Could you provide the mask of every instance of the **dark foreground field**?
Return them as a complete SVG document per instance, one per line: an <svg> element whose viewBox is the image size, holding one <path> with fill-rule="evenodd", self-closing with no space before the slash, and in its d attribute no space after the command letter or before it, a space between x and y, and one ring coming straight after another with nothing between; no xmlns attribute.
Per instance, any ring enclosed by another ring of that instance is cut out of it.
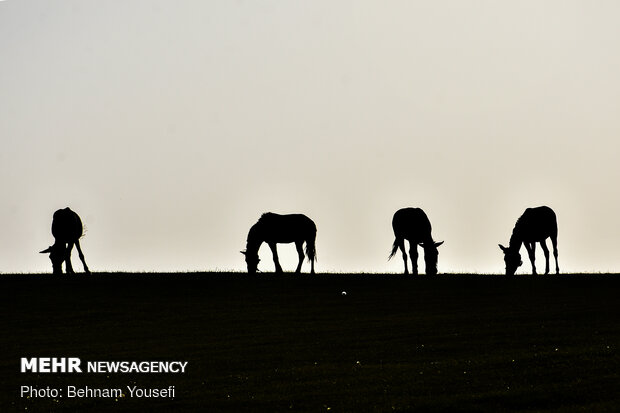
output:
<svg viewBox="0 0 620 413"><path fill-rule="evenodd" d="M519 276L514 277L450 275L409 278L392 275L250 276L225 274L98 274L90 276L0 275L3 297L1 304L0 411L206 411L210 412L277 411L344 412L355 411L431 411L470 412L483 411L608 412L620 410L620 276L607 275ZM186 374L19 374L20 357L42 357L79 357L84 364L88 361L123 361L177 360L188 361ZM20 398L20 386L63 388L69 386L97 388L124 388L135 385L146 388L176 388L175 398Z"/></svg>

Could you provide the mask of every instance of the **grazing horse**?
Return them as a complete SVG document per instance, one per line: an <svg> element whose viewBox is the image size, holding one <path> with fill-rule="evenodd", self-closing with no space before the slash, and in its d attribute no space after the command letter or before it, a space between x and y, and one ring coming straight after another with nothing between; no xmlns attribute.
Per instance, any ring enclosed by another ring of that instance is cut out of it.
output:
<svg viewBox="0 0 620 413"><path fill-rule="evenodd" d="M426 267L426 275L437 275L438 248L443 242L436 242L432 239L431 232L431 225L429 219L422 209L418 208L403 208L395 212L392 221L392 225L395 237L391 253L388 259L391 259L396 253L399 247L402 253L405 268L404 273L408 275L407 255L405 251L405 240L409 240L410 252L410 256L412 264L412 274L418 275L417 264L418 255L417 248L419 244L424 250L424 256Z"/></svg>
<svg viewBox="0 0 620 413"><path fill-rule="evenodd" d="M80 246L79 240L83 234L83 227L80 217L73 211L68 208L58 210L54 213L51 230L55 240L55 244L39 253L50 253L49 257L52 262L53 270L53 274L62 274L62 264L66 261L66 273L74 273L71 263L70 256L74 243L77 248L79 256L83 264L85 273L90 273Z"/></svg>
<svg viewBox="0 0 620 413"><path fill-rule="evenodd" d="M303 243L306 243L306 254L311 264L311 273L314 274L315 248L315 241L317 229L314 222L309 218L302 214L279 215L274 213L269 212L263 214L255 225L252 226L248 233L246 250L241 252L245 257L248 273L253 274L257 271L257 266L259 262L258 251L262 243L266 242L269 246L272 252L276 273L282 273L282 268L278 259L276 243L295 243L299 258L299 262L295 272L300 273L304 256L304 252L302 248Z"/></svg>
<svg viewBox="0 0 620 413"><path fill-rule="evenodd" d="M528 253L531 262L533 275L537 275L535 264L535 250L536 242L540 243L545 255L546 263L545 275L549 273L549 251L546 244L546 239L551 238L556 269L556 274L559 274L557 242L557 234L558 232L556 215L552 209L546 206L542 206L535 208L527 208L523 214L517 221L513 230L508 247L499 244L500 249L504 252L504 256L506 275L514 275L517 269L522 263L521 256L519 252L522 243L524 244Z"/></svg>

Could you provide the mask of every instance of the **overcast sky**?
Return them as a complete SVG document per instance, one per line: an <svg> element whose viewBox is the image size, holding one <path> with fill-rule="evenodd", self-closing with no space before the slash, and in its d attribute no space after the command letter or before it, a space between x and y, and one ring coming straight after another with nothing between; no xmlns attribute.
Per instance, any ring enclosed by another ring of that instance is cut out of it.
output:
<svg viewBox="0 0 620 413"><path fill-rule="evenodd" d="M314 1L0 0L0 229L0 272L51 271L50 261L38 252L54 242L50 229L53 211L68 206L80 214L88 230L81 244L92 271L245 270L242 254L248 230L263 212L305 213L317 223L317 271L401 272L401 256L387 262L393 238L390 218L399 207L423 207L432 222L434 239L446 241L440 248L439 272L503 272L504 264L498 243L507 244L515 221L527 207L548 205L557 212L559 227L559 258L562 271L620 271L619 165L620 135L620 1L363 1ZM284 270L293 270L297 261L294 245L279 247ZM269 248L261 247L261 270L274 270ZM526 258L520 273L531 271ZM82 269L74 251L74 268Z"/></svg>

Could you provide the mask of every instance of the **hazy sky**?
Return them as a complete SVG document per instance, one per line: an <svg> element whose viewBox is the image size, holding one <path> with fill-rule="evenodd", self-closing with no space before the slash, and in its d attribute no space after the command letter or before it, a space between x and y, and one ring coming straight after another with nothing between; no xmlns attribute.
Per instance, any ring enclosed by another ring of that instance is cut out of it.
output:
<svg viewBox="0 0 620 413"><path fill-rule="evenodd" d="M397 209L407 206L423 207L432 222L434 239L446 241L440 249L439 272L503 272L504 263L497 243L507 243L515 222L528 206L550 205L558 215L560 267L564 271L620 271L620 206L618 153L620 149L620 1L409 1L310 1L0 0L0 188L0 272L52 271L50 261L37 252L53 243L50 227L53 211L68 206L80 214L88 230L81 244L92 271L243 270L246 233L263 212L304 213L317 222L317 271L402 272L400 255L387 262L393 238L390 219ZM279 247L284 270L293 270L297 261L294 245ZM273 270L269 248L261 247L262 270ZM519 272L531 271L523 248L524 265ZM82 269L74 251L73 266Z"/></svg>

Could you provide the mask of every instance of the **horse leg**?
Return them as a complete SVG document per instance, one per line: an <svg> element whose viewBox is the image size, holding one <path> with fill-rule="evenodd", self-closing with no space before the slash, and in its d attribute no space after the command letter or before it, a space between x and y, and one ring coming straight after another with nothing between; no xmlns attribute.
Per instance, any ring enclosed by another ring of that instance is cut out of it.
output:
<svg viewBox="0 0 620 413"><path fill-rule="evenodd" d="M537 273L535 265L535 241L534 243L524 242L524 244L528 253L529 258L531 262L532 270L532 275L536 275Z"/></svg>
<svg viewBox="0 0 620 413"><path fill-rule="evenodd" d="M312 237L307 241L306 242L306 248L307 254L311 264L311 274L315 274L314 266L314 262L316 258L316 252L315 239L316 238Z"/></svg>
<svg viewBox="0 0 620 413"><path fill-rule="evenodd" d="M276 243L270 243L268 244L272 252L274 264L275 264L275 272L278 273L282 273L283 271L281 266L279 262L277 251Z"/></svg>
<svg viewBox="0 0 620 413"><path fill-rule="evenodd" d="M300 274L301 270L304 257L304 254L302 246L303 246L303 241L299 242L299 241L295 243L298 254L299 261L295 272Z"/></svg>
<svg viewBox="0 0 620 413"><path fill-rule="evenodd" d="M546 244L546 240L542 240L540 243L544 253L545 257L546 266L545 267L545 275L549 274L549 251Z"/></svg>
<svg viewBox="0 0 620 413"><path fill-rule="evenodd" d="M398 244L398 248L401 250L404 263L404 274L409 274L408 268L408 264L407 262L408 258L406 253L404 243L404 239L400 239Z"/></svg>
<svg viewBox="0 0 620 413"><path fill-rule="evenodd" d="M557 242L557 238L556 236L552 236L551 239L553 248L553 252L555 260L556 270L556 274L559 274L558 255Z"/></svg>
<svg viewBox="0 0 620 413"><path fill-rule="evenodd" d="M69 242L66 249L66 255L65 259L66 267L66 273L69 274L74 274L74 271L72 267L71 260L71 254L74 243L73 242Z"/></svg>
<svg viewBox="0 0 620 413"><path fill-rule="evenodd" d="M79 240L77 240L75 244L79 255L79 257L83 264L84 270L86 274L90 274L90 271L85 261L85 258L80 246Z"/></svg>
<svg viewBox="0 0 620 413"><path fill-rule="evenodd" d="M417 244L413 242L410 242L410 250L409 250L411 262L412 262L412 275L418 275L418 265L417 267L418 255Z"/></svg>

